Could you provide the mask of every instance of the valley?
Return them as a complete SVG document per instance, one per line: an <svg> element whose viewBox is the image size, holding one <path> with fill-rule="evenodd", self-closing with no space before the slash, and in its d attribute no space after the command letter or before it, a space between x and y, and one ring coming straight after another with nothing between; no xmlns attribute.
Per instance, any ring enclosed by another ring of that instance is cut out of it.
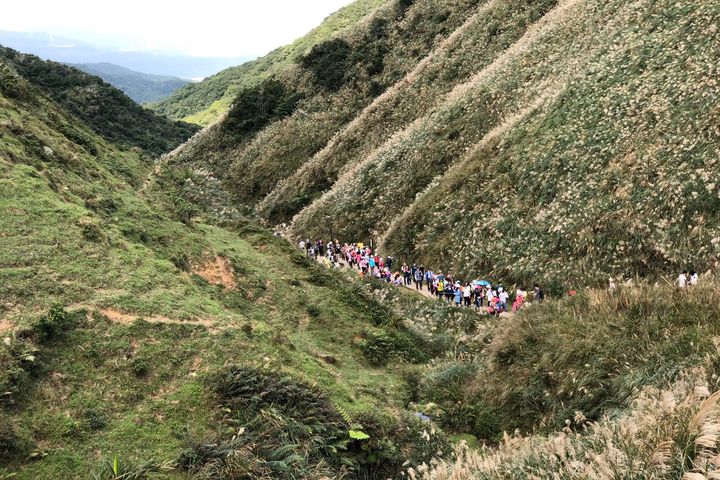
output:
<svg viewBox="0 0 720 480"><path fill-rule="evenodd" d="M397 479L712 479L720 476L720 309L718 305L720 105L717 64L720 1L583 0L358 0L332 15L308 35L264 57L220 72L144 107L102 80L75 68L0 46L0 479ZM433 293L413 289L419 278L433 285ZM687 283L677 278L685 269L699 274Z"/></svg>

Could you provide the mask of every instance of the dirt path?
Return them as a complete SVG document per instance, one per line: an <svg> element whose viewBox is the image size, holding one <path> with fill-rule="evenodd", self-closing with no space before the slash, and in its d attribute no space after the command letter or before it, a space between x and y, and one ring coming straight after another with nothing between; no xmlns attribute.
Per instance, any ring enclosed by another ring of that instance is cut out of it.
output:
<svg viewBox="0 0 720 480"><path fill-rule="evenodd" d="M221 330L216 326L214 321L208 320L179 320L173 319L163 316L141 316L119 311L119 310L111 308L102 308L97 310L113 322L125 325L129 325L141 318L149 323L162 324L179 324L203 326L208 329L211 333L220 331Z"/></svg>
<svg viewBox="0 0 720 480"><path fill-rule="evenodd" d="M435 300L437 297L433 295L428 291L424 283L423 288L419 290L416 289L414 283L410 285L400 285L404 288L416 294L424 297L431 300ZM345 260L340 260L339 263L342 269L350 270L355 273L359 275L359 270L352 268ZM322 259L316 258L318 262L324 265Z"/></svg>

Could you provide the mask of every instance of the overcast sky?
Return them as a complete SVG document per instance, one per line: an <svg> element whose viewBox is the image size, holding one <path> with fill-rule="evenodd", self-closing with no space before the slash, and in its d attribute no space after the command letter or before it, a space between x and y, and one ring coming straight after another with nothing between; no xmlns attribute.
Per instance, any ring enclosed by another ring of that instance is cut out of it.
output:
<svg viewBox="0 0 720 480"><path fill-rule="evenodd" d="M264 54L301 36L319 24L327 16L353 0L124 0L120 1L86 0L5 0L0 15L0 29L25 32L40 31L122 48L171 51L200 56L232 56Z"/></svg>

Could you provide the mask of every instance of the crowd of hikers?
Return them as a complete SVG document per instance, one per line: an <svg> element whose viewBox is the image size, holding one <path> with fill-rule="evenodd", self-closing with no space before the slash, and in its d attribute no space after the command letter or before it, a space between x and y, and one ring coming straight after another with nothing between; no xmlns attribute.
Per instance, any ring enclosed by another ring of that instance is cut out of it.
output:
<svg viewBox="0 0 720 480"><path fill-rule="evenodd" d="M522 308L528 299L528 292L523 288L518 288L513 296L500 284L495 285L486 280L477 279L470 281L462 281L451 273L436 272L422 265L396 262L392 256L381 257L372 248L361 243L341 244L337 241L333 242L303 240L297 245L309 256L331 266L339 267L343 264L358 271L359 275L378 279L397 286L403 286L421 291L426 291L440 301L444 301L460 307L473 308L486 311L489 315L498 315L504 312L515 312ZM534 302L543 302L545 292L535 284L532 297Z"/></svg>

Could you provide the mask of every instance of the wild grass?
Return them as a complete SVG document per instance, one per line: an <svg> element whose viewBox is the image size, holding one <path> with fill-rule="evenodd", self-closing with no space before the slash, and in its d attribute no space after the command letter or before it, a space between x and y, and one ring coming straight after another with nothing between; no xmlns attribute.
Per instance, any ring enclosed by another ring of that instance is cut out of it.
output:
<svg viewBox="0 0 720 480"><path fill-rule="evenodd" d="M512 318L500 319L477 332L483 332L478 354L470 358L437 361L427 366L418 386L418 403L436 403L441 424L486 440L499 440L505 432L552 432L574 423L578 411L587 421L597 421L606 415L612 416L628 407L629 402L646 386L664 388L698 365L716 357L716 339L720 330L720 312L707 299L718 293L718 285L708 279L707 283L691 291L679 291L669 286L638 286L613 292L591 290L579 292L576 296L531 307ZM712 380L708 388L717 389L716 381Z"/></svg>
<svg viewBox="0 0 720 480"><path fill-rule="evenodd" d="M440 461L409 472L410 478L437 479L535 479L546 478L571 479L594 479L627 478L702 480L717 478L718 432L718 392L710 395L706 381L709 371L697 367L664 388L648 387L641 390L626 413L613 418L605 417L595 422L589 422L578 412L574 425L547 437L507 435L497 447L483 447L476 451L461 447L457 450L455 462Z"/></svg>

